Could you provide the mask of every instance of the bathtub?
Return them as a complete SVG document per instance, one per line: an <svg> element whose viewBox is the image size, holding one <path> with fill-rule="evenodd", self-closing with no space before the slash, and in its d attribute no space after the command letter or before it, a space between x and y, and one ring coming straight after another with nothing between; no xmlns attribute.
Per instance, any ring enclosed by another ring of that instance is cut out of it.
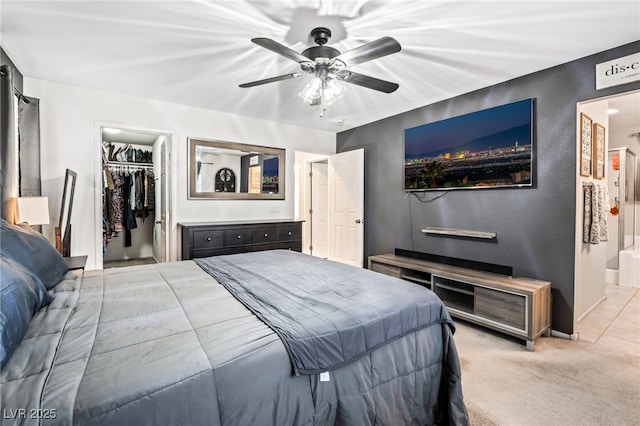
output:
<svg viewBox="0 0 640 426"><path fill-rule="evenodd" d="M640 287L640 247L636 246L635 248L623 250L619 252L618 284L621 286L630 287Z"/></svg>

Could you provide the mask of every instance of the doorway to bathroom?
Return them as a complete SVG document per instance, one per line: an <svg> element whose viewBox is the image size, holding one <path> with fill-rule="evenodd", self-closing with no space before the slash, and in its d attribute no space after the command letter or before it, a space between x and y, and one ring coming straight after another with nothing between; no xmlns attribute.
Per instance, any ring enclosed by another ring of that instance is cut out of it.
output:
<svg viewBox="0 0 640 426"><path fill-rule="evenodd" d="M577 105L576 142L576 246L574 322L580 338L595 342L608 328L628 302L640 289L640 238L639 234L640 190L640 178L638 174L638 158L635 154L640 153L640 90L582 102ZM600 217L597 235L594 239L594 226ZM585 132L592 132L589 138L584 138ZM585 161L586 156L591 158L591 164ZM602 318L598 312L606 312ZM597 203L594 196L599 196Z"/></svg>

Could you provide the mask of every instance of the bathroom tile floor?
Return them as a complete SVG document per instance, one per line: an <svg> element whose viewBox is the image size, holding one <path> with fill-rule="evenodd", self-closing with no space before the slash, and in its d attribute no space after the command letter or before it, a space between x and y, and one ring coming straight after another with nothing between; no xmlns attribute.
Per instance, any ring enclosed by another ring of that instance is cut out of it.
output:
<svg viewBox="0 0 640 426"><path fill-rule="evenodd" d="M579 339L600 345L603 345L615 350L640 356L640 288L624 287L608 283L606 290L606 298L584 318L578 324Z"/></svg>

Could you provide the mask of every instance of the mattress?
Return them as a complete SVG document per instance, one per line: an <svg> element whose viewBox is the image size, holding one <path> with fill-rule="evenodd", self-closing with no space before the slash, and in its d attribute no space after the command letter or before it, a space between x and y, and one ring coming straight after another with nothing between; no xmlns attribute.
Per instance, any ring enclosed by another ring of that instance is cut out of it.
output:
<svg viewBox="0 0 640 426"><path fill-rule="evenodd" d="M461 391L460 370L451 326L438 322L397 337L344 365L319 374L294 374L288 352L278 334L193 261L178 262L85 272L70 271L53 290L56 296L50 305L36 314L24 339L1 373L2 424L95 425L340 425L464 424L468 422Z"/></svg>

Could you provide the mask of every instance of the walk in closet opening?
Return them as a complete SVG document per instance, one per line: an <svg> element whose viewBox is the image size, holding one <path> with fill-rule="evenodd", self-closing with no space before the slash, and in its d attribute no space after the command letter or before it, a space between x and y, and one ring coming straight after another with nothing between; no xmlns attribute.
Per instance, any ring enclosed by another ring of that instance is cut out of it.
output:
<svg viewBox="0 0 640 426"><path fill-rule="evenodd" d="M167 151L168 139L167 135L107 127L101 127L101 138L102 183L101 188L102 255L104 268L127 266L161 262L167 261L167 234L166 225L167 209L166 190Z"/></svg>

